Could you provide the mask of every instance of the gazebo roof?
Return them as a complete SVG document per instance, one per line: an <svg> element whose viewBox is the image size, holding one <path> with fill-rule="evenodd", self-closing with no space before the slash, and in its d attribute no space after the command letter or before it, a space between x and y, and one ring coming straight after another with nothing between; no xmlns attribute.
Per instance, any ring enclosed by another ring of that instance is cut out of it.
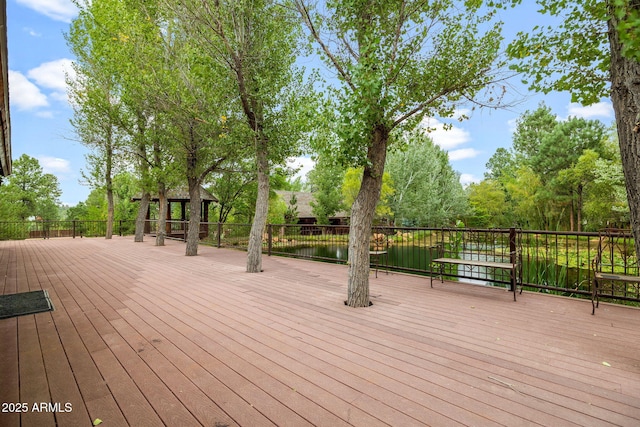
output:
<svg viewBox="0 0 640 427"><path fill-rule="evenodd" d="M275 193L283 199L288 205L292 195L295 195L297 202L298 218L315 218L315 215L312 210L311 202L315 202L315 197L313 193L307 192L299 192L284 190L276 190ZM349 217L349 212L341 211L336 213L330 218L345 218Z"/></svg>
<svg viewBox="0 0 640 427"><path fill-rule="evenodd" d="M169 202L188 202L190 199L188 189L183 187L178 189L173 189L167 190L167 198ZM214 196L208 191L202 187L200 187L200 197L202 201L218 202L218 199ZM157 193L151 193L151 201L157 202L159 199ZM141 193L132 198L133 201L137 201L141 200Z"/></svg>

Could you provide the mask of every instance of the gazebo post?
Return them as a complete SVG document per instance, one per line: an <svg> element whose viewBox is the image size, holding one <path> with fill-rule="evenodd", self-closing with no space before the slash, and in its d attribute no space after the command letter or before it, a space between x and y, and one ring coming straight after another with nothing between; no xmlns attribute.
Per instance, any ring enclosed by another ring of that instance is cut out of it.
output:
<svg viewBox="0 0 640 427"><path fill-rule="evenodd" d="M186 211L186 203L185 199L180 201L181 205L181 221L182 221L181 225L181 229L184 231L185 231Z"/></svg>
<svg viewBox="0 0 640 427"><path fill-rule="evenodd" d="M167 236L171 235L172 227L171 221L172 219L171 205L172 205L171 201L167 201L167 221L165 227Z"/></svg>
<svg viewBox="0 0 640 427"><path fill-rule="evenodd" d="M209 223L208 225L209 217L209 209L210 201L204 199L203 204L203 211L204 227L203 231L206 238L209 234Z"/></svg>
<svg viewBox="0 0 640 427"><path fill-rule="evenodd" d="M149 234L151 233L150 214L150 209L151 205L149 204L147 208L145 224L144 225L144 232L145 234Z"/></svg>

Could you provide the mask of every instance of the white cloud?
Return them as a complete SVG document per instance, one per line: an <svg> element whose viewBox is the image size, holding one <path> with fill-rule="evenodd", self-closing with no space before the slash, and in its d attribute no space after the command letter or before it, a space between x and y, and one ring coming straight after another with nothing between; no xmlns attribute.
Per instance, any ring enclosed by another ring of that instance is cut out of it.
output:
<svg viewBox="0 0 640 427"><path fill-rule="evenodd" d="M597 117L612 118L614 115L614 111L612 106L610 102L601 102L588 106L583 106L577 103L573 103L569 104L567 108L569 116L585 118L586 119L591 119Z"/></svg>
<svg viewBox="0 0 640 427"><path fill-rule="evenodd" d="M466 186L472 183L477 183L481 181L482 180L476 177L471 174L461 174L459 179L460 183L464 186Z"/></svg>
<svg viewBox="0 0 640 427"><path fill-rule="evenodd" d="M463 148L465 149L460 149L449 151L448 155L450 161L455 161L469 158L473 158L479 155L481 153L477 150L472 148Z"/></svg>
<svg viewBox="0 0 640 427"><path fill-rule="evenodd" d="M72 59L63 58L57 60L44 63L35 68L29 70L27 74L29 78L35 81L37 85L44 87L53 91L51 95L54 99L65 101L67 100L67 93L66 74L69 74L72 79L75 74L72 65Z"/></svg>
<svg viewBox="0 0 640 427"><path fill-rule="evenodd" d="M19 110L30 110L48 106L49 104L46 97L35 84L30 81L21 73L17 71L9 70L9 79L10 99L12 106L15 106Z"/></svg>
<svg viewBox="0 0 640 427"><path fill-rule="evenodd" d="M42 34L37 32L32 28L28 27L24 27L23 30L23 31L27 32L30 36L35 37L41 37L42 35Z"/></svg>
<svg viewBox="0 0 640 427"><path fill-rule="evenodd" d="M53 118L54 116L53 112L49 111L39 111L34 114L37 116L37 117L49 119L49 118Z"/></svg>
<svg viewBox="0 0 640 427"><path fill-rule="evenodd" d="M64 22L71 22L71 19L77 15L77 9L71 0L17 0L17 3L21 4L35 11L51 18L52 19Z"/></svg>
<svg viewBox="0 0 640 427"><path fill-rule="evenodd" d="M315 162L311 158L302 156L298 157L292 158L287 161L287 166L294 169L299 169L294 176L294 178L301 177L303 181L306 179L306 174L314 168Z"/></svg>
<svg viewBox="0 0 640 427"><path fill-rule="evenodd" d="M454 126L449 129L445 129L445 124L437 119L431 118L425 118L422 123L423 127L428 130L428 134L436 145L440 146L443 150L449 150L466 143L471 140L471 136L469 132L463 129Z"/></svg>
<svg viewBox="0 0 640 427"><path fill-rule="evenodd" d="M54 174L59 173L71 173L70 162L65 159L47 156L38 156L38 160L42 168L45 173L50 173Z"/></svg>

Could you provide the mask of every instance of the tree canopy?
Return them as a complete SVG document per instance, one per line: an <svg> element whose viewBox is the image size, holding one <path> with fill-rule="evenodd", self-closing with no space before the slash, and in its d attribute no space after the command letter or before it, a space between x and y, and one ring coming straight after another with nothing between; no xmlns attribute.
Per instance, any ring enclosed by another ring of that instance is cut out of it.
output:
<svg viewBox="0 0 640 427"><path fill-rule="evenodd" d="M58 205L61 192L57 178L52 174L44 173L39 161L35 158L24 154L13 161L12 174L4 178L0 186L0 214L4 220L26 220L32 218L47 220L58 220Z"/></svg>
<svg viewBox="0 0 640 427"><path fill-rule="evenodd" d="M501 23L494 20L492 9L481 9L483 1L468 1L463 4L449 0L435 2L413 1L327 1L322 9L313 7L308 1L295 0L295 5L306 27L308 34L325 62L337 75L340 84L328 90L332 98L328 111L335 114L335 131L338 138L322 140L328 144L318 148L324 153L336 157L343 166L364 168L361 186L352 208L349 244L349 276L347 305L364 308L370 304L368 285L370 231L381 190L387 150L393 142L394 134L403 128L412 129L425 116L450 117L458 103L477 99L481 91L487 91L485 102L498 106L502 88L492 86L499 78L500 61Z"/></svg>

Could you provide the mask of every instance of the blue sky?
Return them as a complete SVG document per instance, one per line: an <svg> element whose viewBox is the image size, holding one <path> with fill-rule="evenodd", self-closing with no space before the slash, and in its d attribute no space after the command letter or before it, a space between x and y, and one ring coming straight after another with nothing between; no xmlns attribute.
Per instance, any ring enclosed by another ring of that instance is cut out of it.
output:
<svg viewBox="0 0 640 427"><path fill-rule="evenodd" d="M9 77L13 159L25 154L37 158L45 171L58 177L62 191L61 202L70 205L85 200L91 189L81 184L81 171L85 166L86 149L77 141L69 122L72 112L66 97L65 70L69 71L73 58L67 47L64 35L77 10L69 0L7 0L7 11L9 55ZM507 110L477 110L465 121L430 119L429 126L437 128L444 123L454 123L453 129L446 131L440 129L430 134L435 142L448 151L452 167L459 172L463 183L481 180L485 171L485 164L498 147L510 147L516 119L527 110L534 110L543 100L561 120L573 116L600 120L608 126L615 120L609 100L587 107L571 104L569 93L531 94L519 84L519 78L515 78L512 84L522 98L519 104ZM508 41L517 31L526 30L546 21L538 15L533 1L527 1L525 5L513 10L501 12L506 24L504 34ZM303 166L302 175L313 166L308 158L292 159L292 165ZM468 112L463 105L460 112Z"/></svg>

